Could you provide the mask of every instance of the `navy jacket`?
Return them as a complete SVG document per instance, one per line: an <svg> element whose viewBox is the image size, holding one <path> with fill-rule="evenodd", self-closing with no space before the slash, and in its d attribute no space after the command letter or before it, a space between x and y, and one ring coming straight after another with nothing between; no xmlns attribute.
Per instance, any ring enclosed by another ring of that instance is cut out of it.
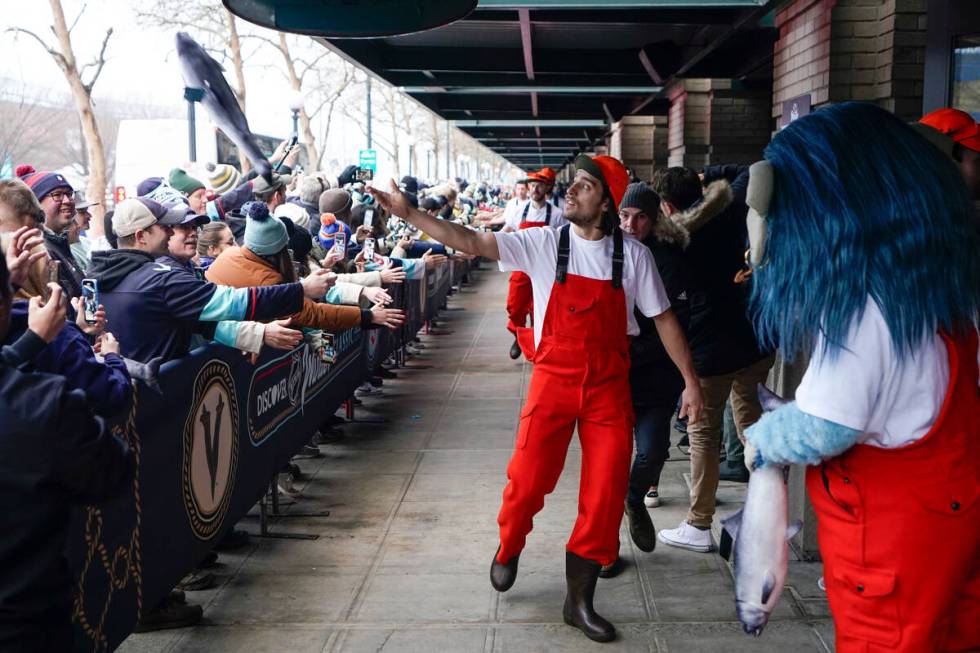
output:
<svg viewBox="0 0 980 653"><path fill-rule="evenodd" d="M13 303L11 314L11 323L4 343L12 346L4 348L2 355L6 363L16 366L27 365L27 370L45 372L64 376L69 388L83 392L92 410L97 414L107 418L128 412L132 396L132 383L123 359L115 354L107 354L102 363L97 359L85 335L74 323L68 322L55 339L50 343L46 343L36 336L29 338L22 338L27 331L28 302L21 300Z"/></svg>
<svg viewBox="0 0 980 653"><path fill-rule="evenodd" d="M0 602L0 650L70 650L58 647L71 639L70 620L72 579L65 556L71 503L89 504L103 501L129 487L135 468L127 446L109 433L101 419L92 414L81 391L72 390L64 378L50 374L25 372L0 361L0 482Z"/></svg>
<svg viewBox="0 0 980 653"><path fill-rule="evenodd" d="M267 321L300 312L305 294L300 283L253 288L234 288L219 286L198 278L177 266L155 261L151 255L137 250L123 249L94 253L89 275L99 280L101 299L114 334L120 340L124 357L144 362L159 356L169 360L182 356L189 351L192 335L201 329L201 323L228 320Z"/></svg>

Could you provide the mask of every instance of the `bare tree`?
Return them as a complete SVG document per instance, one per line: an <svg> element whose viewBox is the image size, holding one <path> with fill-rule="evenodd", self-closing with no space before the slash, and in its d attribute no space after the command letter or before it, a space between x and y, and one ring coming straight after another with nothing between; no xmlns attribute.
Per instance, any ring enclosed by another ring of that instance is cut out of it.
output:
<svg viewBox="0 0 980 653"><path fill-rule="evenodd" d="M14 165L29 160L30 154L45 137L49 133L42 120L45 111L40 93L32 93L25 84L16 85L12 80L2 80L0 94L0 165L9 162Z"/></svg>
<svg viewBox="0 0 980 653"><path fill-rule="evenodd" d="M95 211L97 219L92 221L92 230L99 236L102 232L102 212L107 182L106 159L104 145L93 110L92 91L106 63L106 49L114 28L108 28L98 53L91 62L79 66L71 41L71 32L85 12L84 5L70 27L66 22L61 0L50 0L53 22L51 29L56 39L56 44L50 44L33 31L20 27L8 28L8 32L27 35L40 44L60 68L69 86L79 119L86 147L86 154L89 164L89 173L87 191L87 198L100 203Z"/></svg>

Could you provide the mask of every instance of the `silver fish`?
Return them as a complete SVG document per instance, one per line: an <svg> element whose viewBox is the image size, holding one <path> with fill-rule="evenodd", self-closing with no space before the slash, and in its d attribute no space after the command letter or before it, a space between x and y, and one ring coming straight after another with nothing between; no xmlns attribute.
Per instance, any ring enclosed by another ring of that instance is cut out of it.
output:
<svg viewBox="0 0 980 653"><path fill-rule="evenodd" d="M194 39L184 32L178 32L175 37L177 53L186 87L203 91L201 103L208 111L215 124L232 140L251 162L257 171L268 178L272 170L271 165L261 152L252 135L245 116L224 76L222 66L209 55Z"/></svg>
<svg viewBox="0 0 980 653"><path fill-rule="evenodd" d="M785 479L787 468L780 466L768 466L753 472L749 481L746 500L742 509L721 521L723 527L734 541L734 557L736 612L745 632L759 637L781 595L787 577L789 553L788 542L801 528L803 522L788 523L787 509L788 497ZM768 411L785 402L760 385L759 395L764 408Z"/></svg>

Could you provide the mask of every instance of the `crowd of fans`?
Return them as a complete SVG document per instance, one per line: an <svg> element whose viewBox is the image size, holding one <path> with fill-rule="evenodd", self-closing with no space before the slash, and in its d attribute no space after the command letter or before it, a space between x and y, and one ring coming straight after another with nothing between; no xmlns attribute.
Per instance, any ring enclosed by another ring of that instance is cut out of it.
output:
<svg viewBox="0 0 980 653"><path fill-rule="evenodd" d="M390 288L467 255L449 250L375 205L356 166L349 166L338 176L292 171L293 156L280 150L273 158L278 170L266 176L246 175L228 164L211 164L199 169L173 168L166 177L151 177L139 183L136 197L123 200L106 212L102 230L92 229L91 206L62 174L19 165L15 178L0 181L0 360L3 515L0 522L12 536L0 542L0 556L7 570L0 585L0 649L10 643L27 650L70 650L70 573L64 557L70 503L104 502L131 484L135 465L127 445L112 435L108 425L130 414L134 378L155 387L158 366L209 342L237 349L255 363L263 348L291 350L305 341L329 363L333 354L329 335L353 327L398 329L406 313L394 305ZM209 588L217 552L245 545L248 533L233 528L206 559L157 606L144 610L137 631L187 626L199 621L202 610L184 592ZM445 218L473 225L476 212L490 208L502 197L499 188L474 187L461 180L430 187L405 176L402 190ZM354 395L380 395L384 379L396 376L382 360ZM319 445L339 436L333 415L297 456L321 456ZM280 472L277 493L295 501L298 466L291 462Z"/></svg>
<svg viewBox="0 0 980 653"><path fill-rule="evenodd" d="M90 206L61 174L19 166L14 180L0 180L0 400L4 417L0 429L0 526L7 534L0 543L5 572L0 583L0 643L17 642L27 650L68 650L71 636L69 573L63 556L70 502L101 502L124 489L135 471L131 452L105 426L130 411L133 377L151 383L158 366L210 341L238 349L253 361L264 348L290 350L304 341L327 360L331 354L326 334L349 328L399 328L405 318L387 289L467 254L450 250L375 203L355 165L335 177L321 173L292 174L290 155L280 152L281 165L269 176L245 176L228 164L208 164L201 179L182 167L141 182L136 195L107 210L102 230L92 230ZM703 415L682 440L692 456L690 513L677 528L659 531L662 543L697 551L711 549L710 529L719 479L747 481L742 449L745 431L761 414L755 386L764 381L775 357L759 346L745 310L752 275L745 262L748 167L729 165L696 170L671 166L629 186L619 208L620 228L650 247L672 306L687 336L705 400ZM650 320L638 315L641 332L631 343L632 398L636 414L636 450L625 514L632 521L659 504L658 483L669 449L671 424L686 429L673 415L683 384ZM528 216L551 215L559 227L564 193L553 171L544 168L509 188L462 180L426 185L407 175L399 185L413 207L475 229L517 230ZM200 620L201 608L186 601L184 591L203 589L213 582L214 552L159 605L144 611L139 630L186 626ZM380 362L356 395L380 394L384 380L396 374ZM335 420L328 420L299 455L320 456L319 445L336 438ZM279 492L292 497L298 468L291 463L281 472ZM215 551L243 545L248 534L232 529ZM965 180L976 190L969 153L959 157ZM87 307L83 287L94 279L98 303Z"/></svg>

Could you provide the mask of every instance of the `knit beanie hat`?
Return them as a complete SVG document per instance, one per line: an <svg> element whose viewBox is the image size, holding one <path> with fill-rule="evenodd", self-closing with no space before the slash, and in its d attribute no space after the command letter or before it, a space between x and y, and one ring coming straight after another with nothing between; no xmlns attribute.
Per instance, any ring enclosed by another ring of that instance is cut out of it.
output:
<svg viewBox="0 0 980 653"><path fill-rule="evenodd" d="M339 217L344 217L350 209L352 204L352 200L351 196L346 190L340 189L331 189L323 192L320 196L318 202L320 214L329 213Z"/></svg>
<svg viewBox="0 0 980 653"><path fill-rule="evenodd" d="M208 183L214 191L216 195L221 196L237 186L241 183L241 175L237 169L230 165L226 164L220 164L208 163L205 167L208 172Z"/></svg>
<svg viewBox="0 0 980 653"><path fill-rule="evenodd" d="M246 224L244 238L244 246L254 253L264 257L276 254L283 250L288 244L288 236L286 228L280 220L271 216L267 205L263 202L253 201L245 204L242 208L242 213L246 218Z"/></svg>
<svg viewBox="0 0 980 653"><path fill-rule="evenodd" d="M204 189L205 185L197 179L191 176L185 171L180 168L175 168L170 171L168 180L171 187L176 189L186 196L190 195L198 189Z"/></svg>
<svg viewBox="0 0 980 653"><path fill-rule="evenodd" d="M328 250L334 246L335 238L340 234L346 244L349 240L351 232L349 227L343 222L337 219L333 213L322 213L320 218L321 226L318 236L318 240L323 248Z"/></svg>
<svg viewBox="0 0 980 653"><path fill-rule="evenodd" d="M296 225L305 230L309 228L310 217L309 213L303 207L289 201L280 205L276 208L274 213L275 217L290 219Z"/></svg>
<svg viewBox="0 0 980 653"><path fill-rule="evenodd" d="M659 210L660 200L660 196L644 182L631 183L627 188L620 203L620 208L635 208L640 210L644 213L652 220L656 220Z"/></svg>
<svg viewBox="0 0 980 653"><path fill-rule="evenodd" d="M52 192L59 188L66 188L69 192L73 192L73 189L69 182L59 173L46 171L38 172L30 165L21 165L17 167L15 172L18 177L28 185L39 202Z"/></svg>
<svg viewBox="0 0 980 653"><path fill-rule="evenodd" d="M159 186L164 183L164 179L161 177L152 177L142 180L137 186L137 196L142 197L147 196L155 189Z"/></svg>
<svg viewBox="0 0 980 653"><path fill-rule="evenodd" d="M280 217L279 219L284 225L287 231L288 247L292 250L294 261L305 261L312 249L312 235L305 228L301 228L288 218Z"/></svg>

